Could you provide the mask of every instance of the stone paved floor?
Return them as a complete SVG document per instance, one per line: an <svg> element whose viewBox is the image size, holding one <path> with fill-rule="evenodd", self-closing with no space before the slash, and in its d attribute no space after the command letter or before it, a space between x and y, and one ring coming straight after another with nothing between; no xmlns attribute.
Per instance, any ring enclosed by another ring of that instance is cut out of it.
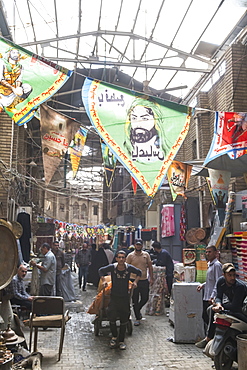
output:
<svg viewBox="0 0 247 370"><path fill-rule="evenodd" d="M91 303L96 293L96 289L91 286L87 286L87 292L79 292L75 278L75 287L77 295L77 301L74 303L67 303L71 316L71 320L67 323L63 351L60 362L57 362L57 357L60 334L60 330L56 329L48 329L45 331L39 331L38 344L38 350L44 354L42 370L78 370L101 369L121 369L152 370L159 369L166 370L179 369L208 370L212 369L212 360L207 357L193 344L176 344L166 339L173 336L173 328L170 324L167 316L146 316L139 327L133 327L133 333L131 337L127 335L126 340L127 347L126 351L115 350L109 348L109 327L103 329L97 338L94 334L94 328L91 322L95 316L86 313L88 307ZM24 329L27 341L29 340L28 328Z"/></svg>

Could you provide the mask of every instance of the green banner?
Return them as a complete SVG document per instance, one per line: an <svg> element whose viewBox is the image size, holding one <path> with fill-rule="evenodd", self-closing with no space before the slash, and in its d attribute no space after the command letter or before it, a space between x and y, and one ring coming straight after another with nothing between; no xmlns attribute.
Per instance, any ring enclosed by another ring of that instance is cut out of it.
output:
<svg viewBox="0 0 247 370"><path fill-rule="evenodd" d="M0 111L4 110L18 125L22 125L32 119L38 106L43 103L59 90L70 76L72 72L44 58L32 53L25 49L1 37L0 38Z"/></svg>
<svg viewBox="0 0 247 370"><path fill-rule="evenodd" d="M190 109L189 107L166 101L122 88L117 86L86 78L82 91L83 102L89 117L93 125L101 137L116 157L121 162L134 178L147 195L153 197L161 185L168 169L170 165L188 132L190 119Z"/></svg>

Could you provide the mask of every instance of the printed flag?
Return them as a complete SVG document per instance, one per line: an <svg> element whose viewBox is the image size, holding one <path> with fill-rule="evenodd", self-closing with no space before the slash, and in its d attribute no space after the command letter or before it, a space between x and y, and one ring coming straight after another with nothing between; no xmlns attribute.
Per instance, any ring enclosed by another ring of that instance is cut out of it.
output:
<svg viewBox="0 0 247 370"><path fill-rule="evenodd" d="M40 124L42 147L43 162L44 168L45 180L45 184L48 185L50 181L58 167L61 161L68 149L69 144L74 136L78 128L78 124L76 121L69 118L59 113L45 105L40 106Z"/></svg>
<svg viewBox="0 0 247 370"><path fill-rule="evenodd" d="M177 161L172 161L172 162L168 170L167 175L168 180L171 191L173 202L177 197L177 195L180 195L186 198L185 194L185 190L187 187L189 179L191 174L192 166L187 164L182 163Z"/></svg>
<svg viewBox="0 0 247 370"><path fill-rule="evenodd" d="M130 173L148 196L153 197L161 185L168 169L177 152L188 132L190 119L190 109L189 107L166 101L122 88L117 86L86 78L84 84L82 91L83 102L92 124L109 148Z"/></svg>
<svg viewBox="0 0 247 370"><path fill-rule="evenodd" d="M224 171L212 169L208 169L209 175L209 180L208 178L210 192L213 199L215 205L218 210L219 219L220 219L221 226L223 222L225 217L225 209L228 197L228 189L230 181L231 176L231 172L229 171Z"/></svg>
<svg viewBox="0 0 247 370"><path fill-rule="evenodd" d="M106 144L105 144L103 140L101 138L101 146L103 162L105 174L105 178L106 184L109 188L112 182L116 166L117 159Z"/></svg>
<svg viewBox="0 0 247 370"><path fill-rule="evenodd" d="M131 176L132 187L134 194L135 195L136 195L137 189L137 183L135 179Z"/></svg>
<svg viewBox="0 0 247 370"><path fill-rule="evenodd" d="M73 140L71 142L68 150L70 155L71 167L72 165L73 178L75 178L79 167L80 161L83 151L87 136L88 130L80 126L79 130L76 133Z"/></svg>
<svg viewBox="0 0 247 370"><path fill-rule="evenodd" d="M204 163L204 167L209 162L216 158L226 154L232 159L235 159L247 153L247 113L227 112L215 112L214 135L212 143L209 151Z"/></svg>
<svg viewBox="0 0 247 370"><path fill-rule="evenodd" d="M0 111L4 110L18 125L22 125L32 119L38 106L43 103L53 95L60 89L70 76L73 73L67 69L62 67L19 46L10 41L0 37Z"/></svg>

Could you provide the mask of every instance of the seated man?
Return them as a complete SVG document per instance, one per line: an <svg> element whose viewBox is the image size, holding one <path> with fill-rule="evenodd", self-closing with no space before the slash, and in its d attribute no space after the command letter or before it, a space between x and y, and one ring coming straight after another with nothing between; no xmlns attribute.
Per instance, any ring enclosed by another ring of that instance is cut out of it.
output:
<svg viewBox="0 0 247 370"><path fill-rule="evenodd" d="M138 282L141 276L141 270L131 265L125 263L126 259L126 253L121 250L117 252L116 257L117 263L106 266L99 269L99 275L101 276L103 285L107 287L107 283L105 277L110 271L111 275L112 286L111 290L110 301L107 311L107 315L110 321L110 327L112 334L112 338L110 342L110 348L117 348L117 340L118 334L116 322L119 317L120 323L120 328L118 342L119 340L119 348L124 351L126 348L124 341L126 329L130 314L129 284L130 274L132 273L136 275L136 278L133 283L133 287L136 288Z"/></svg>
<svg viewBox="0 0 247 370"><path fill-rule="evenodd" d="M34 297L29 295L26 291L23 280L27 273L27 269L24 265L20 265L18 269L17 273L13 278L11 282L6 289L6 293L10 295L10 299L11 303L17 305L24 306L30 310L31 310L32 305L32 301Z"/></svg>
<svg viewBox="0 0 247 370"><path fill-rule="evenodd" d="M236 278L236 271L234 265L231 263L225 263L222 267L223 276L222 276L217 280L216 289L216 298L214 304L208 308L209 324L207 330L206 338L201 341L196 343L197 348L204 348L209 341L214 338L215 330L214 317L214 313L218 313L224 310L230 311L231 314L237 316L242 315L242 309L244 300L247 294L247 289L246 284Z"/></svg>

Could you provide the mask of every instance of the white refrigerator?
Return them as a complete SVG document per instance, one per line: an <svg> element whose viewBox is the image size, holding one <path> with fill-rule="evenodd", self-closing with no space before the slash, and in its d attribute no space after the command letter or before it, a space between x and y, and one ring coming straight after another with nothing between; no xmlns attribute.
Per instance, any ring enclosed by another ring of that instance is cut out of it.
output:
<svg viewBox="0 0 247 370"><path fill-rule="evenodd" d="M179 283L174 283L173 285L171 302L169 316L169 320L173 323L174 327L174 343L194 343L204 338L205 337L204 324L202 317L203 306L202 297L202 291L198 292L196 287L201 283L188 283L183 282Z"/></svg>

